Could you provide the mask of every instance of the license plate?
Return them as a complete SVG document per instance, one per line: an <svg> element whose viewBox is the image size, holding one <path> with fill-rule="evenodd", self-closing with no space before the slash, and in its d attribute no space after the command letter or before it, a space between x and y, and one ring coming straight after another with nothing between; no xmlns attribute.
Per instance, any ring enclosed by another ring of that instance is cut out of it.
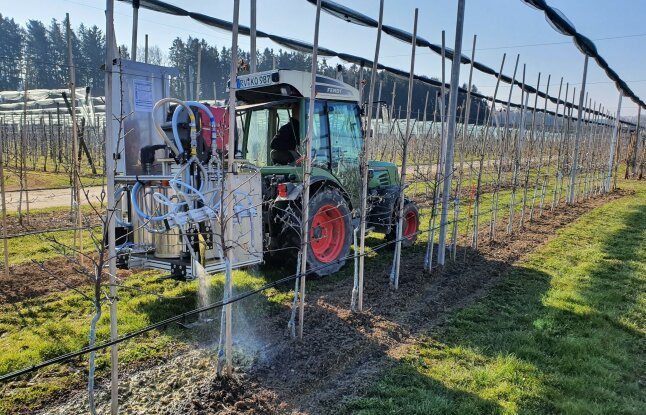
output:
<svg viewBox="0 0 646 415"><path fill-rule="evenodd" d="M273 83L272 78L272 72L268 73L260 73L243 76L238 77L237 82L237 89L247 89L260 87L274 84Z"/></svg>

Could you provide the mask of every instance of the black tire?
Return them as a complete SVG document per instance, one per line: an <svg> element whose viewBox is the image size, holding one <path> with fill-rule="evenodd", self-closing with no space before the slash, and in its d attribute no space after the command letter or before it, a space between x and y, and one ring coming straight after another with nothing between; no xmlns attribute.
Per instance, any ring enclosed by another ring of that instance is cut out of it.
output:
<svg viewBox="0 0 646 415"><path fill-rule="evenodd" d="M411 201L406 201L403 209L404 225L404 230L402 234L405 237L407 229L410 236L402 238L402 246L406 248L411 247L416 242L419 231L419 211L415 203ZM385 239L388 241L395 241L397 234L398 212L399 206L398 202L395 206L395 210L393 213L393 225L391 228L390 232L385 235ZM393 243L389 245L394 249L396 244ZM414 226L414 229L407 227L407 221L409 226Z"/></svg>
<svg viewBox="0 0 646 415"><path fill-rule="evenodd" d="M349 254L352 237L352 228L351 213L347 202L338 190L328 187L319 189L311 196L309 205L310 213L309 219L310 241L307 252L308 269L312 270L313 274L321 277L335 273L343 267ZM334 238L334 246L328 246L328 237ZM330 232L330 225L334 235L323 234L327 231ZM324 221L320 219L328 217L337 218Z"/></svg>

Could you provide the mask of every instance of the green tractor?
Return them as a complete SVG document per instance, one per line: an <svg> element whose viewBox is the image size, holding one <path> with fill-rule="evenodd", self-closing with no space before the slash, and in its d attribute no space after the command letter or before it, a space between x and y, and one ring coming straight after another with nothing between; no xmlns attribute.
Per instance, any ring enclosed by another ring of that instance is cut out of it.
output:
<svg viewBox="0 0 646 415"><path fill-rule="evenodd" d="M283 260L300 247L301 200L303 184L303 171L298 143L306 137L309 113L311 73L289 70L274 70L239 76L237 80L236 99L243 104L236 108L237 127L242 133L237 155L259 168L262 177L263 223L264 248L267 260ZM310 269L319 276L330 275L343 267L349 254L354 230L358 225L361 193L361 166L360 159L364 135L359 91L337 79L317 75L312 142L310 194L310 246L307 259ZM400 189L400 179L396 164L380 161L369 161L367 228L385 234L387 239L394 240L396 236ZM404 246L411 245L416 240L419 227L419 214L416 206L411 200L405 200L402 235ZM295 148L287 149L275 144L287 127L291 129L289 136L296 139Z"/></svg>

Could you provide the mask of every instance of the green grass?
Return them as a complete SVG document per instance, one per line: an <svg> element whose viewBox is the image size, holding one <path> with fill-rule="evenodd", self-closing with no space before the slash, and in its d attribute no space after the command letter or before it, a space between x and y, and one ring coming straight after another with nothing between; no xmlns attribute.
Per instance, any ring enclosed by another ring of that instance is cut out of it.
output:
<svg viewBox="0 0 646 415"><path fill-rule="evenodd" d="M34 260L39 262L43 261L64 255L74 255L74 231L59 231L38 235L29 235L8 239L9 261L10 265L16 265ZM83 241L83 252L90 253L96 251L90 235L90 230L84 230L82 239ZM101 228L97 227L93 231L99 239L101 236ZM0 253L4 251L0 246ZM76 247L78 248L78 239Z"/></svg>
<svg viewBox="0 0 646 415"><path fill-rule="evenodd" d="M453 315L448 322L419 340L410 354L384 375L365 397L350 402L344 410L349 413L371 414L646 414L646 391L644 387L646 362L646 186L639 184L635 195L617 200L590 212L560 232L556 238L515 268L480 301Z"/></svg>
<svg viewBox="0 0 646 415"><path fill-rule="evenodd" d="M70 180L69 173L62 171L55 173L52 171L45 172L41 171L35 171L27 170L27 189L43 189L66 188L70 188ZM12 168L5 169L5 191L14 191L20 189L20 180L18 172ZM89 171L83 171L80 179L83 186L91 186L103 184L105 178L101 175L91 175Z"/></svg>
<svg viewBox="0 0 646 415"><path fill-rule="evenodd" d="M5 374L62 354L77 350L87 345L89 325L94 310L88 300L78 293L67 291L44 296L14 304L0 305L0 374ZM128 278L119 290L118 317L119 332L124 334L193 309L197 306L197 281L187 283L159 279L157 273L146 271ZM0 414L8 414L35 408L39 401L57 391L63 391L86 380L86 357L64 365L55 365L40 371L38 381L21 380L0 386ZM127 364L163 356L189 347L193 342L216 341L219 318L215 318L214 326L206 327L202 330L186 330L177 325L172 325L163 330L156 330L120 345L119 350L120 363ZM290 296L272 289L234 306L243 308L247 318L254 318L269 313ZM268 278L253 270L233 272L234 294L256 288L266 283ZM208 277L208 289L211 303L222 298L223 275ZM97 342L109 340L109 311L107 303L103 308L97 331ZM109 367L109 355L106 350L97 354L98 376L104 375Z"/></svg>

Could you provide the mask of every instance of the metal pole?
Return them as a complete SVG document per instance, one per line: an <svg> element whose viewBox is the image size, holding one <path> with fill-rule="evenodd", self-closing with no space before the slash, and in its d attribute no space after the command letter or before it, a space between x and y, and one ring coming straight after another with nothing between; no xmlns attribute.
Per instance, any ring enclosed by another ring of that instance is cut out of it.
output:
<svg viewBox="0 0 646 415"><path fill-rule="evenodd" d="M115 229L114 215L115 211L115 199L114 178L115 162L116 156L113 145L113 105L112 98L113 82L112 74L114 51L114 29L113 25L114 15L114 0L106 0L106 44L105 67L105 112L107 121L105 125L106 180L107 208L105 226L107 226L108 246L108 258L109 262L108 271L109 276L110 316L110 323L111 341L115 341L118 337L117 320L117 299ZM115 343L111 348L111 415L118 415L118 347Z"/></svg>
<svg viewBox="0 0 646 415"><path fill-rule="evenodd" d="M149 34L145 34L145 41L144 54L145 52L144 59L145 57L144 62L147 63L148 63L149 55L149 45L148 40L149 42L148 35Z"/></svg>
<svg viewBox="0 0 646 415"><path fill-rule="evenodd" d="M228 105L229 117L229 133L227 151L228 161L226 183L228 198L232 198L234 188L233 187L232 178L234 170L235 138L236 122L235 117L236 95L236 90L238 55L239 10L240 0L234 0L232 39L232 51L230 71L229 106ZM232 304L228 303L225 308L225 373L227 376L232 374ZM225 239L229 245L232 239L231 227L233 223L226 223L234 217L231 213L232 208L229 206L225 213ZM225 295L229 300L232 296L232 279L230 266L228 265L225 279ZM224 247L226 258L230 265L233 261L233 247Z"/></svg>
<svg viewBox="0 0 646 415"><path fill-rule="evenodd" d="M250 0L250 72L254 74L257 70L256 66L257 64L256 41L256 0Z"/></svg>
<svg viewBox="0 0 646 415"><path fill-rule="evenodd" d="M613 130L610 146L610 151L608 165L608 171L605 186L605 192L610 192L613 168L613 165L615 157L615 150L617 141L618 133L618 129L620 128L621 106L623 95L624 94L620 93L619 98L614 129Z"/></svg>
<svg viewBox="0 0 646 415"><path fill-rule="evenodd" d="M575 134L575 138L570 176L570 192L568 198L568 204L575 204L576 184L576 176L578 168L578 164L580 141L582 126L582 121L583 115L587 73L589 56L585 54L584 65L582 83L580 92L578 112Z"/></svg>
<svg viewBox="0 0 646 415"><path fill-rule="evenodd" d="M428 101L430 91L428 90L427 90L425 98L424 110L423 117L423 123L422 134L425 134L426 132L427 115Z"/></svg>
<svg viewBox="0 0 646 415"><path fill-rule="evenodd" d="M638 106L638 112L635 133L635 138L634 153L632 157L631 163L632 175L635 176L637 172L637 160L638 154L640 150L640 136L641 110L641 106Z"/></svg>
<svg viewBox="0 0 646 415"><path fill-rule="evenodd" d="M453 165L453 158L456 124L456 115L458 96L458 90L460 70L460 61L461 57L464 20L465 0L459 0L456 23L456 34L452 65L448 115L447 139L446 148L446 157L444 169L444 178L442 198L442 208L440 226L438 254L438 264L443 266L445 262L446 240L449 205L449 195L451 188L451 184Z"/></svg>
<svg viewBox="0 0 646 415"><path fill-rule="evenodd" d="M7 226L6 223L6 201L5 192L4 169L4 165L3 140L0 136L0 193L2 212L3 236L4 269L5 275L10 275L8 252Z"/></svg>
<svg viewBox="0 0 646 415"><path fill-rule="evenodd" d="M303 156L303 185L302 212L301 235L301 260L300 279L299 302L299 319L298 336L302 341L304 322L304 307L307 264L307 252L309 241L309 208L311 161L312 136L314 132L314 112L316 89L317 61L320 19L321 5L321 0L317 0L314 37L312 56L311 81L308 117L308 126L305 144L305 153Z"/></svg>
<svg viewBox="0 0 646 415"><path fill-rule="evenodd" d="M198 101L200 100L201 92L201 66L202 54L201 45L202 44L198 43L197 64L196 85L196 91L195 100Z"/></svg>
<svg viewBox="0 0 646 415"><path fill-rule="evenodd" d="M26 206L26 222L29 223L29 206L28 179L26 162L27 158L27 151L26 147L27 135L27 111L29 76L30 78L30 63L28 58L25 73L24 87L23 118L21 128L21 159L20 164L21 192L21 196L24 191ZM21 205L19 203L19 210L20 224L22 225Z"/></svg>
<svg viewBox="0 0 646 415"><path fill-rule="evenodd" d="M75 226L78 230L79 249L79 253L83 252L82 222L81 217L80 202L80 179L79 174L80 168L78 136L76 106L77 106L76 99L75 67L73 57L71 33L71 24L68 12L66 13L67 29L68 62L69 66L70 84L71 115L72 121L72 173L74 194L75 210ZM81 254L79 260L83 264L83 257Z"/></svg>
<svg viewBox="0 0 646 415"><path fill-rule="evenodd" d="M391 102L389 114L388 114L390 123L390 127L392 130L392 122L394 118L394 105L396 93L396 82L394 78L393 81L393 90L391 96Z"/></svg>
<svg viewBox="0 0 646 415"><path fill-rule="evenodd" d="M364 144L361 170L362 176L362 186L360 236L359 263L358 290L358 301L357 308L360 313L363 309L363 288L365 253L365 243L366 225L367 203L368 171L368 142L375 139L376 135L374 131L372 120L373 104L378 65L382 27L383 18L384 0L380 0L379 18L377 36L370 84L367 115L368 123L364 139ZM369 133L373 130L373 134Z"/></svg>
<svg viewBox="0 0 646 415"><path fill-rule="evenodd" d="M525 116L528 106L529 92L525 91L526 67L524 63L523 68L521 92L521 104L519 125L514 144L514 155L511 161L513 165L513 169L511 182L512 192L511 190L510 211L508 220L507 233L510 234L513 232L513 225L515 210L515 202L519 171L522 152L522 141L525 134L526 126L526 121Z"/></svg>
<svg viewBox="0 0 646 415"><path fill-rule="evenodd" d="M410 132L410 128L412 100L412 96L414 81L415 55L416 47L416 41L418 18L418 8L415 8L411 58L411 63L409 75L406 116L406 126L405 133L402 144L402 162L400 178L400 187L398 216L398 221L396 231L396 243L393 267L390 279L391 284L394 289L398 289L399 275L400 271L403 223L403 215L405 204L405 184L407 164L407 149Z"/></svg>
<svg viewBox="0 0 646 415"><path fill-rule="evenodd" d="M455 260L457 252L457 243L458 227L460 211L460 195L462 188L462 180L464 169L464 153L466 144L469 120L470 118L471 102L472 77L473 73L476 47L477 35L474 34L473 41L469 74L468 88L466 98L465 108L463 118L462 141L460 156L459 178L456 186L454 202L454 220L452 226L451 249L452 259ZM472 173L470 168L469 175Z"/></svg>
<svg viewBox="0 0 646 415"><path fill-rule="evenodd" d="M140 0L133 0L132 6L133 8L132 32L131 55L132 61L137 61L137 43L138 21L138 15L140 4Z"/></svg>

